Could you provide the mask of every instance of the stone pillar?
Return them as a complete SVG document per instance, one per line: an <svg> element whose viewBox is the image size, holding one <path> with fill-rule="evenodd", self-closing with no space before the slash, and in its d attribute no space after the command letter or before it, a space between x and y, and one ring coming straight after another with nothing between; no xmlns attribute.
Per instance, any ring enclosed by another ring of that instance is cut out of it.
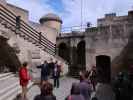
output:
<svg viewBox="0 0 133 100"><path fill-rule="evenodd" d="M94 55L96 51L94 45L93 44L93 40L92 39L87 37L85 40L86 40L86 65L87 69L86 67L87 70L91 70L92 66L96 64L95 63Z"/></svg>

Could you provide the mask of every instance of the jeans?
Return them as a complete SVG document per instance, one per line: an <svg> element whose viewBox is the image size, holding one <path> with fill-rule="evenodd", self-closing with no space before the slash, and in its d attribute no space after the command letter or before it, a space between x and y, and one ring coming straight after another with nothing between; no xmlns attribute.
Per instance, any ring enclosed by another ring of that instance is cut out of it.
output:
<svg viewBox="0 0 133 100"><path fill-rule="evenodd" d="M55 87L59 88L60 82L59 81L59 77L54 77L54 87Z"/></svg>

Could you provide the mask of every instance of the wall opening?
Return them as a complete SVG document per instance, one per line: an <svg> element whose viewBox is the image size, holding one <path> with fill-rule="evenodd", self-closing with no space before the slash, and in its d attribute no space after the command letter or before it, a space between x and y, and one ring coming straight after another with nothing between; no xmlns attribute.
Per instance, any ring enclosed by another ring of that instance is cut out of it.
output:
<svg viewBox="0 0 133 100"><path fill-rule="evenodd" d="M98 77L98 80L103 83L109 83L111 79L111 57L106 55L99 55L97 56L96 57L96 64L97 72L98 76L97 74Z"/></svg>
<svg viewBox="0 0 133 100"><path fill-rule="evenodd" d="M68 47L65 43L61 43L58 48L59 50L58 51L58 55L64 59L69 62L70 60L70 51Z"/></svg>
<svg viewBox="0 0 133 100"><path fill-rule="evenodd" d="M78 66L82 66L80 67L84 68L86 67L86 55L85 51L86 53L85 46L85 41L82 41L78 43L77 48L77 62Z"/></svg>
<svg viewBox="0 0 133 100"><path fill-rule="evenodd" d="M14 49L11 47L10 46L7 42L7 40L5 38L1 37L0 38L0 71L1 73L6 72L14 72L18 71L18 69L20 66L21 65L19 60Z"/></svg>

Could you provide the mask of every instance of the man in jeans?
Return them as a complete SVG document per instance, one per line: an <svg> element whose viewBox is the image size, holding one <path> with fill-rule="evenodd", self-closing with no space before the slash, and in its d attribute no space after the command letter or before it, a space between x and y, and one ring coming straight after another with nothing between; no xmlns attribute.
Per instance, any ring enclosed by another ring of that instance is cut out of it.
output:
<svg viewBox="0 0 133 100"><path fill-rule="evenodd" d="M47 61L45 60L43 64L39 66L37 66L37 68L41 68L41 84L45 84L47 82L48 78L48 76L50 72Z"/></svg>
<svg viewBox="0 0 133 100"><path fill-rule="evenodd" d="M59 87L60 84L59 79L61 70L61 66L59 66L57 61L56 61L54 66L53 75L54 83L54 87L60 88Z"/></svg>

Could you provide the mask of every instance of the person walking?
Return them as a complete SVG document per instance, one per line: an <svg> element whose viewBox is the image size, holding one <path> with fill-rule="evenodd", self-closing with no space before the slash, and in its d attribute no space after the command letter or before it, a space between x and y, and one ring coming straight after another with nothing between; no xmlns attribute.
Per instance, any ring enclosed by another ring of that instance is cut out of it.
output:
<svg viewBox="0 0 133 100"><path fill-rule="evenodd" d="M83 96L81 95L80 90L78 83L73 83L72 85L71 92L69 96L67 96L65 100L85 100Z"/></svg>
<svg viewBox="0 0 133 100"><path fill-rule="evenodd" d="M85 100L90 100L91 94L93 90L93 86L92 86L90 81L88 79L89 73L86 71L82 71L80 77L80 81L78 85L79 85L80 93L84 96Z"/></svg>
<svg viewBox="0 0 133 100"><path fill-rule="evenodd" d="M27 100L27 86L30 79L30 77L29 77L27 68L28 64L27 62L24 62L22 66L19 71L20 84L22 88L22 92L21 96L22 100Z"/></svg>
<svg viewBox="0 0 133 100"><path fill-rule="evenodd" d="M61 66L58 65L58 61L56 61L54 66L53 75L54 83L54 87L60 88L59 87L60 83L59 78L60 78Z"/></svg>
<svg viewBox="0 0 133 100"><path fill-rule="evenodd" d="M45 60L43 64L39 66L37 66L37 68L41 68L41 85L46 83L48 81L48 77L50 72L50 69L49 69L47 61Z"/></svg>
<svg viewBox="0 0 133 100"><path fill-rule="evenodd" d="M51 83L47 82L47 83L42 85L41 88L41 94L40 94L36 96L35 96L34 100L56 100L56 96L53 95L53 85Z"/></svg>

